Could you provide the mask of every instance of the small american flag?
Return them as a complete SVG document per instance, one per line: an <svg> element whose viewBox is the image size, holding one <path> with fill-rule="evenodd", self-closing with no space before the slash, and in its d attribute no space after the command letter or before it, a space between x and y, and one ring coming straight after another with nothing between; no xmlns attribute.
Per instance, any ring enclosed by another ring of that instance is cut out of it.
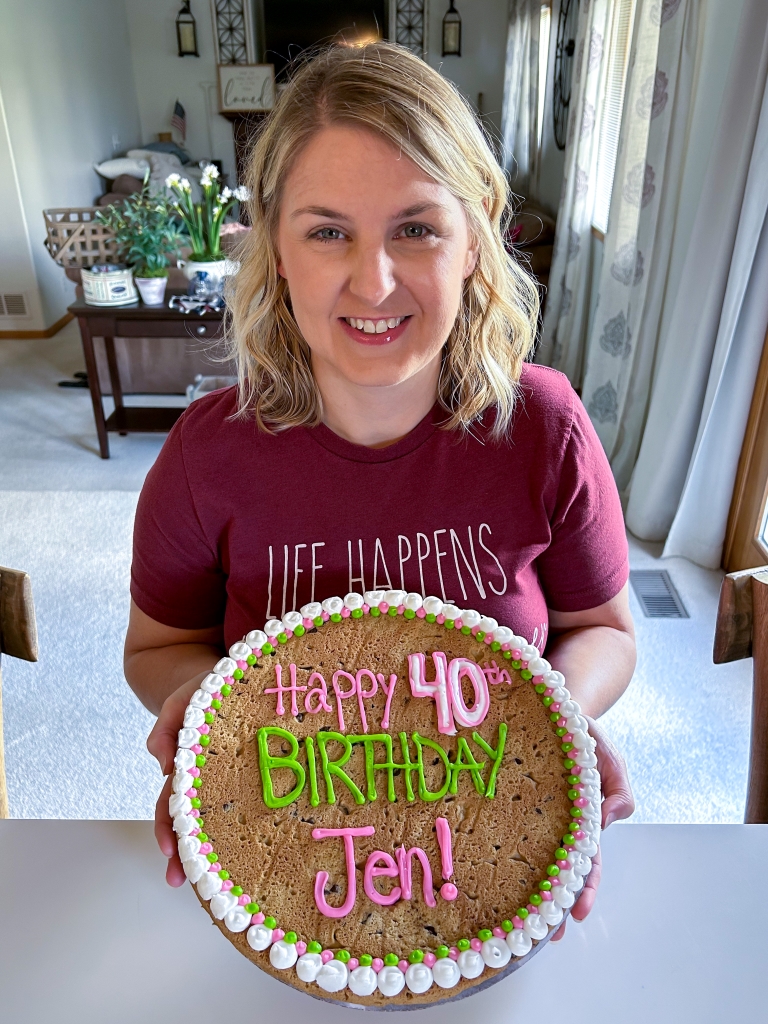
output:
<svg viewBox="0 0 768 1024"><path fill-rule="evenodd" d="M176 100L171 122L171 127L177 130L180 134L183 141L186 139L186 118L185 109L178 100Z"/></svg>

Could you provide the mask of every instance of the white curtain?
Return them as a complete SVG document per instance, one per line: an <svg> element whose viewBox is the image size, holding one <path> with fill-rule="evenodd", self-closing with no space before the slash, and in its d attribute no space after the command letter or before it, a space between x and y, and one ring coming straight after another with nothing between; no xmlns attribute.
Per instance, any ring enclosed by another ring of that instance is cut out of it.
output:
<svg viewBox="0 0 768 1024"><path fill-rule="evenodd" d="M606 69L611 0L582 0L579 13L566 146L565 169L545 313L536 361L556 368L565 373L577 388L581 383L593 273L591 232L595 195L601 104Z"/></svg>
<svg viewBox="0 0 768 1024"><path fill-rule="evenodd" d="M636 11L610 212L599 283L599 296L587 346L582 397L609 458L620 491L626 489L636 460L647 410L683 174L688 118L696 64L699 4L693 0L638 0Z"/></svg>
<svg viewBox="0 0 768 1024"><path fill-rule="evenodd" d="M502 116L503 163L509 173L513 190L528 199L532 182L535 178L538 143L537 135L539 34L541 0L509 0L507 41Z"/></svg>
<svg viewBox="0 0 768 1024"><path fill-rule="evenodd" d="M768 5L762 0L745 0L741 25L703 191L657 367L647 421L631 485L627 513L628 528L642 539L661 540L668 536L664 555L679 554L711 568L719 565L733 483L768 318L768 241L765 220L768 207L768 102L765 95L768 72Z"/></svg>

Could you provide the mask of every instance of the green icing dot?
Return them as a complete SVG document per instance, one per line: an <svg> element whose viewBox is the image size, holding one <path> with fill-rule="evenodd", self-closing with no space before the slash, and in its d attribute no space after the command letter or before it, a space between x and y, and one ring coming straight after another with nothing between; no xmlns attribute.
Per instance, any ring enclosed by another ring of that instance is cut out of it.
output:
<svg viewBox="0 0 768 1024"><path fill-rule="evenodd" d="M516 659L512 661L512 667L516 670L520 670L522 665L522 664L521 660L517 659Z"/></svg>
<svg viewBox="0 0 768 1024"><path fill-rule="evenodd" d="M388 610L388 615L391 616L395 616L398 614L396 606L391 606Z"/></svg>
<svg viewBox="0 0 768 1024"><path fill-rule="evenodd" d="M575 832L579 830L581 825L577 822L571 822L568 827L570 832Z"/></svg>
<svg viewBox="0 0 768 1024"><path fill-rule="evenodd" d="M306 631L304 625L297 625L293 632L295 636L299 637L303 635ZM291 932L286 934L292 934ZM287 936L285 940L287 942Z"/></svg>
<svg viewBox="0 0 768 1024"><path fill-rule="evenodd" d="M559 737L566 735L568 731L566 727L560 727L556 729L556 735Z"/></svg>
<svg viewBox="0 0 768 1024"><path fill-rule="evenodd" d="M259 913L259 905L254 902L246 904L245 908L246 912L252 915Z"/></svg>
<svg viewBox="0 0 768 1024"><path fill-rule="evenodd" d="M430 623L434 623L436 621L436 617L434 614L430 613L426 614L425 618L426 622Z"/></svg>
<svg viewBox="0 0 768 1024"><path fill-rule="evenodd" d="M296 944L298 938L297 933L293 931L290 931L284 934L283 941L286 943L291 945Z"/></svg>
<svg viewBox="0 0 768 1024"><path fill-rule="evenodd" d="M281 632L277 635L277 639L279 643L284 644L287 642L288 638L286 632Z"/></svg>
<svg viewBox="0 0 768 1024"><path fill-rule="evenodd" d="M475 635L475 639L479 642L482 642L485 638L486 634L481 630L478 630Z"/></svg>
<svg viewBox="0 0 768 1024"><path fill-rule="evenodd" d="M540 695L544 693L546 689L546 685L542 683L543 684L537 684L534 688L536 693Z"/></svg>
<svg viewBox="0 0 768 1024"><path fill-rule="evenodd" d="M546 870L548 875L551 877L556 877L560 872L560 868L553 864L548 866Z"/></svg>
<svg viewBox="0 0 768 1024"><path fill-rule="evenodd" d="M458 941L456 945L460 951L464 951L470 948L470 942L467 938L463 938Z"/></svg>
<svg viewBox="0 0 768 1024"><path fill-rule="evenodd" d="M270 929L275 929L277 925L276 919L274 917L270 916L265 918L264 923L265 926Z"/></svg>
<svg viewBox="0 0 768 1024"><path fill-rule="evenodd" d="M435 951L435 956L439 959L443 959L449 956L449 947L445 945L440 945Z"/></svg>
<svg viewBox="0 0 768 1024"><path fill-rule="evenodd" d="M579 775L569 775L567 780L570 785L576 785L581 781Z"/></svg>
<svg viewBox="0 0 768 1024"><path fill-rule="evenodd" d="M206 760L204 755L201 754L196 756L195 763L197 767L201 768L205 766Z"/></svg>
<svg viewBox="0 0 768 1024"><path fill-rule="evenodd" d="M490 929L480 929L477 934L478 939L483 942L491 938L493 934Z"/></svg>
<svg viewBox="0 0 768 1024"><path fill-rule="evenodd" d="M541 700L545 707L549 707L550 705L554 703L554 698L550 696L546 696Z"/></svg>
<svg viewBox="0 0 768 1024"><path fill-rule="evenodd" d="M221 692L223 696L229 696L232 688L230 684L224 684L221 688Z"/></svg>
<svg viewBox="0 0 768 1024"><path fill-rule="evenodd" d="M210 739L208 735L201 735L199 740L200 746L207 747L210 743Z"/></svg>
<svg viewBox="0 0 768 1024"><path fill-rule="evenodd" d="M448 629L453 629L455 628L455 624L454 620L450 619L446 619L444 623L445 628Z"/></svg>
<svg viewBox="0 0 768 1024"><path fill-rule="evenodd" d="M493 641L490 646L491 646L491 649L494 653L501 649L501 644L497 641Z"/></svg>
<svg viewBox="0 0 768 1024"><path fill-rule="evenodd" d="M572 743L567 742L562 744L561 743L561 748L564 753L568 753L574 748Z"/></svg>
<svg viewBox="0 0 768 1024"><path fill-rule="evenodd" d="M398 963L398 956L393 953L389 953L384 956L384 964L387 966L396 966Z"/></svg>
<svg viewBox="0 0 768 1024"><path fill-rule="evenodd" d="M233 679L238 680L243 678L243 672L240 668L236 668L232 674Z"/></svg>
<svg viewBox="0 0 768 1024"><path fill-rule="evenodd" d="M567 858L567 851L562 848L558 848L555 852L555 860L561 860Z"/></svg>
<svg viewBox="0 0 768 1024"><path fill-rule="evenodd" d="M533 678L532 672L528 669L523 669L521 672L521 676L524 680L528 681Z"/></svg>
<svg viewBox="0 0 768 1024"><path fill-rule="evenodd" d="M267 642L262 645L262 652L264 655L268 655L274 652L275 648L271 643Z"/></svg>
<svg viewBox="0 0 768 1024"><path fill-rule="evenodd" d="M224 869L223 869L218 872L219 877L223 880L226 880L230 878L229 872Z"/></svg>
<svg viewBox="0 0 768 1024"><path fill-rule="evenodd" d="M514 927L512 923L508 918L502 922L501 926L504 931L508 933L513 931Z"/></svg>
<svg viewBox="0 0 768 1024"><path fill-rule="evenodd" d="M221 701L217 699L213 699L211 703L211 707L216 710L219 710L221 707Z"/></svg>
<svg viewBox="0 0 768 1024"><path fill-rule="evenodd" d="M523 907L517 909L517 915L520 919L525 920L529 914L528 910Z"/></svg>
<svg viewBox="0 0 768 1024"><path fill-rule="evenodd" d="M242 887L235 885L230 891L234 896L239 897L243 895L243 891Z"/></svg>
<svg viewBox="0 0 768 1024"><path fill-rule="evenodd" d="M214 723L216 717L212 713L206 712L204 717L205 723L210 725Z"/></svg>
<svg viewBox="0 0 768 1024"><path fill-rule="evenodd" d="M575 844L575 838L571 833L563 838L563 843L568 846L571 846Z"/></svg>
<svg viewBox="0 0 768 1024"><path fill-rule="evenodd" d="M461 629L461 633L464 635L470 635L471 631L471 630L469 626L462 626Z"/></svg>
<svg viewBox="0 0 768 1024"><path fill-rule="evenodd" d="M409 619L409 620L414 618L416 613L413 609L406 608L404 612L404 618Z"/></svg>
<svg viewBox="0 0 768 1024"><path fill-rule="evenodd" d="M334 613L330 615L330 620L335 623L342 622L342 615L339 613Z"/></svg>
<svg viewBox="0 0 768 1024"><path fill-rule="evenodd" d="M537 893L535 893L530 896L530 903L535 906L539 906L543 901L542 897Z"/></svg>
<svg viewBox="0 0 768 1024"><path fill-rule="evenodd" d="M380 616L381 614L380 610L378 607L374 606L375 607L370 608L370 615L375 618Z"/></svg>
<svg viewBox="0 0 768 1024"><path fill-rule="evenodd" d="M197 837L198 839L201 843L209 841L208 840L208 835L203 832L199 832Z"/></svg>
<svg viewBox="0 0 768 1024"><path fill-rule="evenodd" d="M579 790L573 789L568 790L568 796L570 800L577 800L580 795Z"/></svg>
<svg viewBox="0 0 768 1024"><path fill-rule="evenodd" d="M202 779L198 778L195 778L192 784L193 788L198 789L202 787Z"/></svg>
<svg viewBox="0 0 768 1024"><path fill-rule="evenodd" d="M346 963L351 959L351 954L346 949L342 949L335 952L334 956L336 960Z"/></svg>
<svg viewBox="0 0 768 1024"><path fill-rule="evenodd" d="M582 818L582 810L579 808L571 808L570 813L571 817L576 818Z"/></svg>
<svg viewBox="0 0 768 1024"><path fill-rule="evenodd" d="M550 719L553 723L558 721L560 717L559 713L551 713L550 715Z"/></svg>
<svg viewBox="0 0 768 1024"><path fill-rule="evenodd" d="M409 963L414 964L423 962L424 958L424 953L421 949L417 949L409 952L408 959Z"/></svg>
<svg viewBox="0 0 768 1024"><path fill-rule="evenodd" d="M191 806L196 809L201 807L202 802L200 798L195 797L191 799Z"/></svg>
<svg viewBox="0 0 768 1024"><path fill-rule="evenodd" d="M503 652L503 657L509 661L512 657L511 651L507 650L507 651Z"/></svg>
<svg viewBox="0 0 768 1024"><path fill-rule="evenodd" d="M204 819L201 817L197 817L196 820L199 827L201 830L204 826Z"/></svg>
<svg viewBox="0 0 768 1024"><path fill-rule="evenodd" d="M251 653L246 659L246 663L250 666L252 666L256 664L257 660L255 655Z"/></svg>
<svg viewBox="0 0 768 1024"><path fill-rule="evenodd" d="M563 765L565 769L569 770L574 767L576 763L573 759L567 758L563 760Z"/></svg>
<svg viewBox="0 0 768 1024"><path fill-rule="evenodd" d="M351 611L351 617L358 619L363 617L363 612L362 608L358 608Z"/></svg>
<svg viewBox="0 0 768 1024"><path fill-rule="evenodd" d="M539 883L539 889L542 891L550 891L552 887L552 883L548 880L545 880Z"/></svg>
<svg viewBox="0 0 768 1024"><path fill-rule="evenodd" d="M359 962L360 966L366 967L371 966L373 959L371 955L367 954L362 954L359 958Z"/></svg>
<svg viewBox="0 0 768 1024"><path fill-rule="evenodd" d="M314 940L308 943L307 948L308 953L320 953L322 950L322 944Z"/></svg>
<svg viewBox="0 0 768 1024"><path fill-rule="evenodd" d="M315 627L319 628L323 625L325 620L323 619L322 615L313 618L313 623Z"/></svg>

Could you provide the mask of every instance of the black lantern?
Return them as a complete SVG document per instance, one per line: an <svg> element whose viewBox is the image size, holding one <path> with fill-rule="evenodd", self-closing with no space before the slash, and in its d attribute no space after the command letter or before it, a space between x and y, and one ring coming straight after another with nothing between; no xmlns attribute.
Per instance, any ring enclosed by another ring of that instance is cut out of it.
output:
<svg viewBox="0 0 768 1024"><path fill-rule="evenodd" d="M454 0L450 0L450 6L443 20L442 35L442 56L452 55L461 56L461 35L462 27L461 18L454 5Z"/></svg>
<svg viewBox="0 0 768 1024"><path fill-rule="evenodd" d="M176 25L178 48L178 55L182 57L188 55L199 57L196 34L196 21L190 10L190 0L183 0L183 5L176 19Z"/></svg>

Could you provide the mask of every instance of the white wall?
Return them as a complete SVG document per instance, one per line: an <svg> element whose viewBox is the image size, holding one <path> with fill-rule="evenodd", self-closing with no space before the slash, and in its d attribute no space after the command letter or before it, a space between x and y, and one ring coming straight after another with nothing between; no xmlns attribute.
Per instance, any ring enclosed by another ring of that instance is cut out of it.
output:
<svg viewBox="0 0 768 1024"><path fill-rule="evenodd" d="M186 148L195 162L204 159L221 159L230 178L230 184L234 183L235 159L231 124L217 113L216 81L217 77L210 0L195 0L191 8L196 20L199 59L192 56L178 57L175 20L180 7L178 0L125 0L130 36L130 46L140 113L142 138L145 143L157 141L157 133L171 130L170 121L176 99L180 101L186 112L187 128ZM206 93L209 94L210 112L206 108Z"/></svg>
<svg viewBox="0 0 768 1024"><path fill-rule="evenodd" d="M0 168L0 188L4 195L3 203L17 207L10 249L24 279L19 286L30 295L39 292L38 314L34 322L3 323L3 329L39 329L57 322L74 296L73 287L42 245L45 234L42 212L44 208L89 206L104 188L91 165L139 142L139 118L129 52L128 33L123 0L0 0L0 87L7 123L7 138L18 177L17 200L13 198L14 183L8 176L8 160ZM19 217L25 221L36 281L23 266L25 246L18 239Z"/></svg>

